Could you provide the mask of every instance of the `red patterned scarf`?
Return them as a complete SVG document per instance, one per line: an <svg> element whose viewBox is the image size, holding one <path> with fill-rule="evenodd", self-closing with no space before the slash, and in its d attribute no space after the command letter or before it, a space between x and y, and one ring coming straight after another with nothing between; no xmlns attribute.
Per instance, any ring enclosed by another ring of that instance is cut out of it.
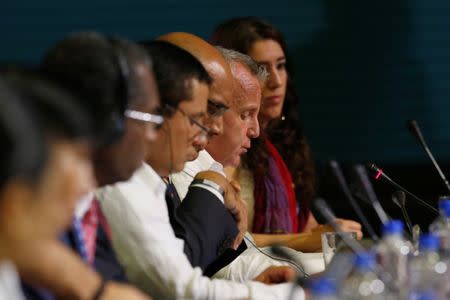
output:
<svg viewBox="0 0 450 300"><path fill-rule="evenodd" d="M266 137L265 142L269 155L268 163L269 165L269 171L265 174L254 174L254 181L255 187L254 192L255 202L253 228L253 233L295 233L299 231L297 203L291 175L281 156L272 143Z"/></svg>

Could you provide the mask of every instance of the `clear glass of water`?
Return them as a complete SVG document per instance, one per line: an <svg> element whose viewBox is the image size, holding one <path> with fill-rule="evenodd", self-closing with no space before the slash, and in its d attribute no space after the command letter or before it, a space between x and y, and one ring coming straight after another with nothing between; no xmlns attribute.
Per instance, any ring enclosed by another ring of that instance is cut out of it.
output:
<svg viewBox="0 0 450 300"><path fill-rule="evenodd" d="M325 267L326 268L329 264L337 250L342 246L345 246L345 242L343 240L342 235L344 235L348 238L354 239L358 238L356 232L344 232L340 233L332 232L322 233L321 237L322 249Z"/></svg>

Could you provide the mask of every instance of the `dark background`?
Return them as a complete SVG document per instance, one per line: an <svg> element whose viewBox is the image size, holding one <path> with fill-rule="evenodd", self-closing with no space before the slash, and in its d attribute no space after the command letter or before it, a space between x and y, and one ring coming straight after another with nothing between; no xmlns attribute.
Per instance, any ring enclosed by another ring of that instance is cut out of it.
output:
<svg viewBox="0 0 450 300"><path fill-rule="evenodd" d="M380 0L376 1L344 0L213 1L197 0L186 1L176 0L157 1L141 0L42 1L2 0L0 12L0 60L36 64L50 46L70 32L82 30L95 30L110 34L122 35L131 39L148 39L170 31L188 31L206 38L217 24L233 16L257 15L270 21L284 33L290 48L290 55L296 66L294 79L300 98L300 108L305 130L309 138L321 172L321 193L340 214L349 217L353 215L324 165L330 158L340 161L347 170L354 163L372 161L378 163L394 179L432 203L436 203L438 196L447 193L425 155L405 128L406 119L414 119L418 121L429 144L447 174L450 166L450 124L448 115L450 111L450 2L443 0ZM389 203L391 189L377 183L375 186L382 203L393 216L400 216L400 211ZM409 201L412 219L427 225L434 216ZM364 202L363 207L373 222L378 221Z"/></svg>

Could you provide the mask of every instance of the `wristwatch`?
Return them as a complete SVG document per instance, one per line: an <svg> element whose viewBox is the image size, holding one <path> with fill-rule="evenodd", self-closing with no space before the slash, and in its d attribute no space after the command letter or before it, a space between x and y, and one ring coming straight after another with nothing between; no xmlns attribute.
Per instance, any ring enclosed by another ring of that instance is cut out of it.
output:
<svg viewBox="0 0 450 300"><path fill-rule="evenodd" d="M225 193L223 188L218 184L211 180L207 179L194 179L191 184L191 185L198 184L202 184L212 188L218 192L224 197L224 195Z"/></svg>

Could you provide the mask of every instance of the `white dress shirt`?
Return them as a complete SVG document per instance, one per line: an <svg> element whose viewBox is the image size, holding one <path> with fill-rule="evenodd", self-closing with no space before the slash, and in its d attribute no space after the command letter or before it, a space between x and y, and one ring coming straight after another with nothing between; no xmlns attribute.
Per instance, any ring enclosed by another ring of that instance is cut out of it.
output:
<svg viewBox="0 0 450 300"><path fill-rule="evenodd" d="M20 288L19 279L14 267L11 263L7 262L0 262L0 300L23 300L24 298Z"/></svg>
<svg viewBox="0 0 450 300"><path fill-rule="evenodd" d="M245 282L241 283L220 279L211 279L203 276L200 268L193 268L184 253L184 242L176 237L170 223L165 197L165 184L154 170L148 165L144 164L133 176L128 182L102 188L96 193L102 207L103 211L109 222L113 233L113 244L119 259L123 265L131 282L135 284L156 299L286 299L292 284L284 284L268 286L257 282ZM303 291L301 290L297 299L303 299Z"/></svg>

